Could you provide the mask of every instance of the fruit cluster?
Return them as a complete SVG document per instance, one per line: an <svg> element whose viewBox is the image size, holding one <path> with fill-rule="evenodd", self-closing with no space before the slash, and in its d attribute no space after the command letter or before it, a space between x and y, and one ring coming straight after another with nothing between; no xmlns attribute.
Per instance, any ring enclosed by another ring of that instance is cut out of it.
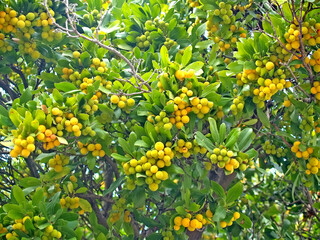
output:
<svg viewBox="0 0 320 240"><path fill-rule="evenodd" d="M8 233L7 232L7 228L5 228L0 222L0 234Z"/></svg>
<svg viewBox="0 0 320 240"><path fill-rule="evenodd" d="M186 79L188 79L192 78L195 74L194 70L191 69L187 71L181 70L177 70L175 73L175 75L176 79L177 79L182 82Z"/></svg>
<svg viewBox="0 0 320 240"><path fill-rule="evenodd" d="M311 89L311 93L315 95L315 97L319 102L320 100L320 81L314 81L313 86ZM319 58L320 60L320 55Z"/></svg>
<svg viewBox="0 0 320 240"><path fill-rule="evenodd" d="M222 119L224 116L223 107L222 106L218 106L216 114L216 116L218 119Z"/></svg>
<svg viewBox="0 0 320 240"><path fill-rule="evenodd" d="M19 155L25 158L29 157L30 153L34 151L35 149L35 143L34 145L35 140L34 137L30 136L29 135L26 139L22 139L22 136L17 137L19 138L14 138L13 140L14 146L13 150L10 151L10 156L14 158L19 156Z"/></svg>
<svg viewBox="0 0 320 240"><path fill-rule="evenodd" d="M296 154L297 159L298 158L302 158L306 160L308 159L313 152L314 151L312 147L309 147L305 150L301 148L300 150L300 146L301 142L300 141L296 141L291 148L291 151Z"/></svg>
<svg viewBox="0 0 320 240"><path fill-rule="evenodd" d="M41 56L40 52L36 48L36 44L33 40L32 36L37 33L41 33L42 38L51 43L54 39L61 39L62 35L61 32L54 32L51 27L55 21L53 16L55 15L54 11L50 9L50 13L53 18L51 19L46 12L42 12L41 9L36 12L29 12L25 15L23 14L19 14L13 9L8 8L4 11L0 11L0 30L7 34L13 33L16 37L17 40L15 41L18 45L19 51L22 53L29 54L33 59L37 59ZM2 45L0 42L1 50L2 52L11 51L13 46L9 46L2 38ZM35 28L39 28L36 31ZM12 37L10 35L10 40Z"/></svg>
<svg viewBox="0 0 320 240"><path fill-rule="evenodd" d="M320 175L319 172L320 174L319 170L320 166L320 162L317 158L313 157L311 158L310 158L306 166L307 168L308 169L304 172L308 175L312 174L316 174Z"/></svg>
<svg viewBox="0 0 320 240"><path fill-rule="evenodd" d="M124 222L128 222L127 223L131 222L131 218L130 213L131 215L130 211L126 210L125 211L126 206L126 204L125 206L126 200L123 198L118 198L120 199L116 200L114 205L112 205L112 208L110 216L110 222L113 223L114 223L120 220L122 214L123 214L123 218Z"/></svg>
<svg viewBox="0 0 320 240"><path fill-rule="evenodd" d="M233 99L233 103L230 107L230 109L233 115L237 115L240 111L241 113L244 107L244 100L243 96L239 96Z"/></svg>
<svg viewBox="0 0 320 240"><path fill-rule="evenodd" d="M198 0L193 1L195 0L188 0L189 4L189 7L192 8L198 7L200 3L199 2Z"/></svg>
<svg viewBox="0 0 320 240"><path fill-rule="evenodd" d="M213 164L217 164L219 168L225 168L225 170L231 173L236 169L239 168L240 164L234 157L233 159L234 154L233 151L229 150L222 146L221 146L218 148L213 149L213 153L211 155L209 152L208 156Z"/></svg>
<svg viewBox="0 0 320 240"><path fill-rule="evenodd" d="M9 42L5 40L5 35L1 33L0 34L0 52L4 52L3 53L12 51L13 49L13 48L9 43Z"/></svg>
<svg viewBox="0 0 320 240"><path fill-rule="evenodd" d="M191 142L183 140L184 139L180 139L177 141L177 145L174 149L175 151L175 155L179 158L183 157L188 158L190 157L191 153L192 150L191 150L193 146Z"/></svg>
<svg viewBox="0 0 320 240"><path fill-rule="evenodd" d="M174 240L175 239L173 235L172 231L166 230L168 231L162 231L162 233L161 233L163 237L163 240Z"/></svg>
<svg viewBox="0 0 320 240"><path fill-rule="evenodd" d="M166 38L165 42L164 43L164 47L165 45L168 50L172 47L178 44L177 43L177 42L169 38Z"/></svg>
<svg viewBox="0 0 320 240"><path fill-rule="evenodd" d="M184 216L176 216L174 219L174 230L178 231L181 227L182 226L186 228L190 231L194 231L197 229L201 229L207 222L207 221L203 216L202 214L198 214L192 217L193 216L189 213L188 213Z"/></svg>
<svg viewBox="0 0 320 240"><path fill-rule="evenodd" d="M75 209L79 207L79 205L80 199L77 197L71 197L67 196L66 198L61 198L60 200L60 204L62 208Z"/></svg>
<svg viewBox="0 0 320 240"><path fill-rule="evenodd" d="M137 36L136 39L137 45L141 50L146 49L150 46L152 42L150 36L150 32L148 31L146 31L145 34L141 35L142 36Z"/></svg>
<svg viewBox="0 0 320 240"><path fill-rule="evenodd" d="M46 240L61 239L62 235L63 234L59 231L55 229L54 228L52 225L48 225L50 226L46 227L44 233L42 237L42 240Z"/></svg>
<svg viewBox="0 0 320 240"><path fill-rule="evenodd" d="M54 169L54 171L59 172L61 172L62 171L64 166L68 164L69 164L69 157L64 155L56 155L55 157L49 160L48 164L50 168Z"/></svg>
<svg viewBox="0 0 320 240"><path fill-rule="evenodd" d="M312 107L307 110L305 108L302 112L302 116L303 115L301 123L299 127L300 129L305 131L308 132L312 131L314 128L314 118L313 113L314 115L314 110Z"/></svg>
<svg viewBox="0 0 320 240"><path fill-rule="evenodd" d="M316 134L320 133L320 126L319 128L320 124L320 119L318 119L318 120L314 122L315 133L318 133Z"/></svg>
<svg viewBox="0 0 320 240"><path fill-rule="evenodd" d="M37 138L38 140L43 142L43 147L45 150L49 150L55 147L60 145L60 143L58 139L57 140L57 135L54 133L57 133L57 128L53 127L52 127L49 129L45 128L47 127L43 125L39 125L38 130Z"/></svg>
<svg viewBox="0 0 320 240"><path fill-rule="evenodd" d="M105 156L105 152L106 151L102 150L102 145L99 143L94 144L92 143L88 144L84 144L80 142L78 142L78 145L80 149L80 153L83 155L85 155L89 153L87 152L91 152L92 156L97 157L103 157Z"/></svg>
<svg viewBox="0 0 320 240"><path fill-rule="evenodd" d="M284 34L284 36L287 42L286 47L289 50L296 50L298 53L300 50L300 43L299 39L300 35L301 35L303 43L310 46L315 46L320 43L320 33L319 35L318 31L320 28L320 24L315 22L314 20L309 22L303 22L302 24L302 28L300 29L298 23L295 18L295 24L291 24L289 27L288 31ZM319 72L320 70L320 64L319 66Z"/></svg>
<svg viewBox="0 0 320 240"><path fill-rule="evenodd" d="M252 6L253 0L249 0L249 3L248 4L243 6L240 4L234 6L234 10L239 10L241 12L246 12L244 11L248 9Z"/></svg>
<svg viewBox="0 0 320 240"><path fill-rule="evenodd" d="M209 102L207 98L203 98L193 97L190 102L192 106L192 110L196 115L197 113L197 117L201 119L203 118L205 114L209 113L212 108L214 104L214 103L210 101Z"/></svg>
<svg viewBox="0 0 320 240"><path fill-rule="evenodd" d="M173 112L171 117L170 118L170 123L175 124L175 126L179 129L181 129L184 125L185 124L189 123L190 119L188 115L189 112L191 112L191 108L188 103L184 98L187 95L183 93L181 93L179 97L175 97L174 100L170 100L166 103L169 104L174 103L174 112Z"/></svg>
<svg viewBox="0 0 320 240"><path fill-rule="evenodd" d="M90 99L83 107L85 109L86 113L90 114L91 115L95 113L97 110L98 112L98 105L99 101L97 100Z"/></svg>
<svg viewBox="0 0 320 240"><path fill-rule="evenodd" d="M224 168L227 174L231 174L234 170L239 168L240 171L244 171L246 170L248 166L252 166L253 164L253 159L248 157L247 155L240 152L236 153L232 151L225 148L224 146L220 145L219 148L215 148L212 153L208 152L207 156L211 161L212 164L216 164L220 168Z"/></svg>
<svg viewBox="0 0 320 240"><path fill-rule="evenodd" d="M240 218L240 213L238 212L234 212L233 216L229 222L228 223L225 221L221 221L220 224L221 227L224 228L228 226L230 226L234 223L233 222Z"/></svg>
<svg viewBox="0 0 320 240"><path fill-rule="evenodd" d="M108 68L107 69L106 64L103 60L102 62L99 58L93 58L92 60L92 64L90 66L91 68L95 68L99 73L102 73L107 72Z"/></svg>
<svg viewBox="0 0 320 240"><path fill-rule="evenodd" d="M122 96L119 98L120 97L116 95L112 95L110 99L111 103L113 104L117 104L118 107L122 109L127 108L125 107L129 108L133 106L134 106L135 102L136 101L132 98L128 98L128 100L126 96Z"/></svg>
<svg viewBox="0 0 320 240"><path fill-rule="evenodd" d="M66 120L64 123L66 131L70 133L73 132L73 134L77 137L81 136L81 130L83 125L77 120L79 119L73 116L75 115L71 114L68 114L67 117L70 120Z"/></svg>
<svg viewBox="0 0 320 240"><path fill-rule="evenodd" d="M280 147L277 148L276 145L273 145L269 142L271 141L266 140L264 144L262 144L262 146L263 150L267 153L265 154L271 155L269 154L274 155L275 155L279 158L281 157L285 157L288 151L288 149L284 149Z"/></svg>
<svg viewBox="0 0 320 240"><path fill-rule="evenodd" d="M224 2L220 2L218 8L209 12L209 16L206 23L206 28L208 32L209 37L213 39L215 43L217 43L219 47L221 52L224 52L228 50L233 48L238 40L238 38L246 38L246 32L244 28L240 26L236 21L236 17L232 10L232 5ZM230 31L226 31L227 28Z"/></svg>
<svg viewBox="0 0 320 240"><path fill-rule="evenodd" d="M94 137L96 134L96 132L89 126L86 127L86 128L82 130L82 134L85 136L89 135L90 137Z"/></svg>
<svg viewBox="0 0 320 240"><path fill-rule="evenodd" d="M169 117L167 117L167 113L165 111L161 111L158 116L152 115L154 114L148 116L147 119L149 122L154 123L155 123L155 129L158 133L162 127L166 130L171 130L173 125L170 121Z"/></svg>
<svg viewBox="0 0 320 240"><path fill-rule="evenodd" d="M174 154L170 147L171 147L172 143L167 143L166 146L161 142L157 142L154 149L147 151L146 155L141 157L140 160L132 159L128 163L123 163L123 167L125 174L130 177L127 180L127 186L129 190L133 190L135 188L135 184L140 184L138 177L139 173L144 173L147 177L141 184L147 183L151 191L156 191L158 188L160 183L168 178L168 173L164 170L158 170L171 165L171 160L174 156Z"/></svg>

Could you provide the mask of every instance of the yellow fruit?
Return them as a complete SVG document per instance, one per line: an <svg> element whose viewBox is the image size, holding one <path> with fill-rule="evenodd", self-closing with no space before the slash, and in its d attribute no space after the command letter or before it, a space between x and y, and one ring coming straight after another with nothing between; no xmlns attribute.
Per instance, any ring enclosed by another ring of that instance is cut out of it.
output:
<svg viewBox="0 0 320 240"><path fill-rule="evenodd" d="M113 104L117 104L119 101L119 97L116 95L112 95L110 99L110 100Z"/></svg>
<svg viewBox="0 0 320 240"><path fill-rule="evenodd" d="M221 227L224 228L228 225L227 224L225 221L221 221L220 224Z"/></svg>
<svg viewBox="0 0 320 240"><path fill-rule="evenodd" d="M130 107L134 106L135 102L135 100L131 98L130 97L127 101L127 105Z"/></svg>
<svg viewBox="0 0 320 240"><path fill-rule="evenodd" d="M79 58L80 56L80 52L76 51L73 52L73 57L75 58Z"/></svg>
<svg viewBox="0 0 320 240"><path fill-rule="evenodd" d="M57 109L56 107L52 109L52 114L55 115L59 115L60 111L58 107Z"/></svg>
<svg viewBox="0 0 320 240"><path fill-rule="evenodd" d="M274 68L274 63L272 62L267 62L265 68L266 66L266 69L270 71L271 70Z"/></svg>
<svg viewBox="0 0 320 240"><path fill-rule="evenodd" d="M189 227L190 223L190 219L188 218L184 218L181 223L184 227Z"/></svg>
<svg viewBox="0 0 320 240"><path fill-rule="evenodd" d="M283 104L285 107L289 107L291 104L292 103L288 100L285 100Z"/></svg>
<svg viewBox="0 0 320 240"><path fill-rule="evenodd" d="M151 173L157 173L158 171L158 167L154 165L153 166L152 165L150 169Z"/></svg>
<svg viewBox="0 0 320 240"><path fill-rule="evenodd" d="M152 183L149 185L149 189L152 191L157 191L159 186L157 185L159 184L153 183Z"/></svg>
<svg viewBox="0 0 320 240"><path fill-rule="evenodd" d="M178 80L183 81L185 77L185 72L181 70L177 70L175 73L175 76Z"/></svg>
<svg viewBox="0 0 320 240"><path fill-rule="evenodd" d="M161 142L157 142L155 145L155 149L159 151L164 149L164 144Z"/></svg>
<svg viewBox="0 0 320 240"><path fill-rule="evenodd" d="M182 224L182 218L179 216L178 216L174 218L174 224L177 226L181 226Z"/></svg>
<svg viewBox="0 0 320 240"><path fill-rule="evenodd" d="M197 228L198 224L198 220L196 219L194 219L190 221L190 226L193 228Z"/></svg>
<svg viewBox="0 0 320 240"><path fill-rule="evenodd" d="M233 216L236 220L240 218L240 213L238 212L234 212Z"/></svg>
<svg viewBox="0 0 320 240"><path fill-rule="evenodd" d="M100 59L96 58L93 58L92 61L93 64L97 66L100 65Z"/></svg>
<svg viewBox="0 0 320 240"><path fill-rule="evenodd" d="M21 156L25 158L29 157L30 153L30 151L26 149L23 149L21 152Z"/></svg>
<svg viewBox="0 0 320 240"><path fill-rule="evenodd" d="M126 106L126 103L122 101L119 101L118 103L118 107L122 109L123 108Z"/></svg>

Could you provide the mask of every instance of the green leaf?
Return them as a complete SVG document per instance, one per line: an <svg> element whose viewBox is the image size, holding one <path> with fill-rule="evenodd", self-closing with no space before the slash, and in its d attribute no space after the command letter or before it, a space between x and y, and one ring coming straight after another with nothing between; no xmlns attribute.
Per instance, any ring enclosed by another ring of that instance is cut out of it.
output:
<svg viewBox="0 0 320 240"><path fill-rule="evenodd" d="M118 138L118 141L123 150L127 153L131 155L132 155L132 152L130 147L128 143L122 138Z"/></svg>
<svg viewBox="0 0 320 240"><path fill-rule="evenodd" d="M111 158L112 157L117 160L121 162L126 162L132 159L129 157L124 156L116 153L112 153L114 154L111 154Z"/></svg>
<svg viewBox="0 0 320 240"><path fill-rule="evenodd" d="M39 179L32 177L25 177L27 178L22 178L20 181L20 185L24 187L24 188L36 186L40 186L41 185L41 181Z"/></svg>
<svg viewBox="0 0 320 240"><path fill-rule="evenodd" d="M80 198L79 202L79 206L85 211L88 212L92 212L92 208L90 204L87 200Z"/></svg>
<svg viewBox="0 0 320 240"><path fill-rule="evenodd" d="M224 145L228 148L232 148L237 141L239 137L240 133L240 129L238 128L234 128L236 129L232 129L228 136L226 140L226 145Z"/></svg>
<svg viewBox="0 0 320 240"><path fill-rule="evenodd" d="M39 204L39 202L41 202L44 196L44 191L42 188L37 191L35 193L32 198L32 205L34 206L38 206Z"/></svg>
<svg viewBox="0 0 320 240"><path fill-rule="evenodd" d="M21 203L26 202L26 201L24 193L20 187L16 185L15 184L12 188L12 192L15 199L18 203Z"/></svg>
<svg viewBox="0 0 320 240"><path fill-rule="evenodd" d="M32 94L30 89L28 88L26 89L25 90L21 95L20 99L20 103L23 104L24 104L31 100L32 100Z"/></svg>
<svg viewBox="0 0 320 240"><path fill-rule="evenodd" d="M258 116L261 122L264 126L269 128L270 126L270 122L267 116L263 110L259 108L258 107L257 112Z"/></svg>
<svg viewBox="0 0 320 240"><path fill-rule="evenodd" d="M240 213L240 218L236 221L241 227L246 228L251 228L252 226L252 222L249 217L244 214Z"/></svg>
<svg viewBox="0 0 320 240"><path fill-rule="evenodd" d="M161 66L164 68L168 66L170 62L169 60L169 56L167 48L164 46L162 46L160 50L161 62Z"/></svg>
<svg viewBox="0 0 320 240"><path fill-rule="evenodd" d="M237 183L228 190L226 198L226 203L229 204L233 203L234 201L240 197L243 191L243 184L240 182Z"/></svg>
<svg viewBox="0 0 320 240"><path fill-rule="evenodd" d="M213 151L214 146L213 143L200 132L197 132L195 136L195 138L197 142L200 146L204 147L209 151Z"/></svg>
<svg viewBox="0 0 320 240"><path fill-rule="evenodd" d="M136 208L140 208L144 206L145 204L146 196L144 187L137 187L132 193L132 198L134 205Z"/></svg>
<svg viewBox="0 0 320 240"><path fill-rule="evenodd" d="M212 220L215 221L219 222L221 220L225 218L226 214L226 209L224 207L220 206L218 206L215 211L214 216L213 214Z"/></svg>
<svg viewBox="0 0 320 240"><path fill-rule="evenodd" d="M109 187L103 194L104 196L110 193L111 193L118 187L122 184L125 178L125 175L122 175L122 176L118 178L115 182L112 183Z"/></svg>
<svg viewBox="0 0 320 240"><path fill-rule="evenodd" d="M56 83L54 84L57 89L64 92L70 92L68 91L78 90L78 88L73 84L69 82L62 82L60 83Z"/></svg>
<svg viewBox="0 0 320 240"><path fill-rule="evenodd" d="M210 117L209 119L208 117L208 119L210 126L210 130L212 138L215 143L219 143L219 141L220 139L218 130L216 121L215 119Z"/></svg>
<svg viewBox="0 0 320 240"><path fill-rule="evenodd" d="M186 66L190 60L192 56L192 46L188 46L184 51L183 56L182 55L181 61L182 67Z"/></svg>
<svg viewBox="0 0 320 240"><path fill-rule="evenodd" d="M222 186L216 182L215 181L211 181L211 188L214 193L218 196L223 199L227 199L226 198L225 192Z"/></svg>
<svg viewBox="0 0 320 240"><path fill-rule="evenodd" d="M220 125L219 132L219 143L222 143L224 141L226 134L226 125L227 124L223 123Z"/></svg>
<svg viewBox="0 0 320 240"><path fill-rule="evenodd" d="M238 145L239 151L244 151L249 147L252 142L254 138L253 136L254 136L253 130L250 128L245 128L247 129L242 130L239 136L238 141Z"/></svg>

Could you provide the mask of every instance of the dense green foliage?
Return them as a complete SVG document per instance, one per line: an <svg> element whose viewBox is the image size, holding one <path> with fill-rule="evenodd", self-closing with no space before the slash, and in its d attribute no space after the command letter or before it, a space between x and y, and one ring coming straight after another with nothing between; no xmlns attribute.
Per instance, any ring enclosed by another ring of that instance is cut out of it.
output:
<svg viewBox="0 0 320 240"><path fill-rule="evenodd" d="M38 0L0 0L0 116L1 138L0 173L0 239L99 239L316 239L320 239L320 75L320 3L314 0L288 1L273 1L159 0L115 0L111 1L89 0L42 1Z"/></svg>

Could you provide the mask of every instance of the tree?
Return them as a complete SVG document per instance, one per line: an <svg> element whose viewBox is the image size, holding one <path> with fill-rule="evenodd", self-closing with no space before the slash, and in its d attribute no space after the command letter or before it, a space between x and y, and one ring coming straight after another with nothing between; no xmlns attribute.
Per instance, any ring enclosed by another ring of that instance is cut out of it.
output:
<svg viewBox="0 0 320 240"><path fill-rule="evenodd" d="M0 0L0 124L1 128L0 185L0 239L165 239L320 239L320 194L319 190L320 146L320 60L320 31L319 2L314 0L288 1L206 1L192 1L75 0L53 1Z"/></svg>

